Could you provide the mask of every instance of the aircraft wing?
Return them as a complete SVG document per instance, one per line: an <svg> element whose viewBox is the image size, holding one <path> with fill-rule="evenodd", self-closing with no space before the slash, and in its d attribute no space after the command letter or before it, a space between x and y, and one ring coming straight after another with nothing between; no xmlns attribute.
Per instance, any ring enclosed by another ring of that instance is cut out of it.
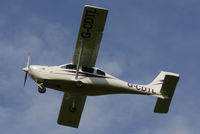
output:
<svg viewBox="0 0 200 134"><path fill-rule="evenodd" d="M81 23L80 27L77 41L73 57L72 62L72 64L77 65L79 61L79 66L93 67L95 66L96 60L98 53L103 33L105 23L107 16L108 10L106 9L92 6L88 6L86 5L83 12Z"/></svg>
<svg viewBox="0 0 200 134"><path fill-rule="evenodd" d="M72 127L78 128L79 124L83 109L85 104L86 98L86 96L73 96L69 98L70 97L66 94L68 93L64 93L63 99L59 115L58 120L58 124ZM71 109L73 104L73 100L75 103L76 110Z"/></svg>

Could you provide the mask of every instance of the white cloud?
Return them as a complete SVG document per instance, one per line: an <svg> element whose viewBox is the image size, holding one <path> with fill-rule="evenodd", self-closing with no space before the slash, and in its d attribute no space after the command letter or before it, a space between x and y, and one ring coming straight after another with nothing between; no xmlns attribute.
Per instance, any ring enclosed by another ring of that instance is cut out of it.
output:
<svg viewBox="0 0 200 134"><path fill-rule="evenodd" d="M120 76L123 72L123 70L122 65L123 67L122 63L119 62L121 61L110 59L109 61L107 58L107 61L104 61L103 66L104 70L107 70L105 71L116 76Z"/></svg>

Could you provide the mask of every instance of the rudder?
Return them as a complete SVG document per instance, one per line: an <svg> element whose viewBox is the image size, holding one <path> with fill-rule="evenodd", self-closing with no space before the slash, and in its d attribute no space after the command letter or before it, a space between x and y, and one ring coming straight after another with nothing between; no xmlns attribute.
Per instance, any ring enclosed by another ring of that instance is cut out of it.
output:
<svg viewBox="0 0 200 134"><path fill-rule="evenodd" d="M175 90L177 83L179 79L179 75L165 75L164 81L160 91L162 95L165 95L169 97L166 99L162 99L158 98L154 109L154 112L159 113L168 113L170 104Z"/></svg>

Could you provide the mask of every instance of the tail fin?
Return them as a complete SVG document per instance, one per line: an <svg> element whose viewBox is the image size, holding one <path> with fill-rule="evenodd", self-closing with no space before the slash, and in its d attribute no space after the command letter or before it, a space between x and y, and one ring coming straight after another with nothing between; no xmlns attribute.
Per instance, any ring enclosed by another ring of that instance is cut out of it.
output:
<svg viewBox="0 0 200 134"><path fill-rule="evenodd" d="M148 87L153 88L158 94L159 95L154 95L158 97L157 102L155 107L154 112L159 113L168 113L170 104L176 87L177 83L179 79L179 75L174 73L166 72L161 71L159 75L153 80L153 82L148 85Z"/></svg>

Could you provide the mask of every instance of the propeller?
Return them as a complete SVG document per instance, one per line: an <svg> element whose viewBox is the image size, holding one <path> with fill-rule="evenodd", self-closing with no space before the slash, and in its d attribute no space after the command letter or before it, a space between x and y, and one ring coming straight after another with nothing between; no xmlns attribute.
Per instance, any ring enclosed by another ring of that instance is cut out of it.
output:
<svg viewBox="0 0 200 134"><path fill-rule="evenodd" d="M27 76L29 71L30 63L30 54L29 52L28 57L27 64L25 68L21 69L25 72L26 72L24 80L24 85L25 87Z"/></svg>

